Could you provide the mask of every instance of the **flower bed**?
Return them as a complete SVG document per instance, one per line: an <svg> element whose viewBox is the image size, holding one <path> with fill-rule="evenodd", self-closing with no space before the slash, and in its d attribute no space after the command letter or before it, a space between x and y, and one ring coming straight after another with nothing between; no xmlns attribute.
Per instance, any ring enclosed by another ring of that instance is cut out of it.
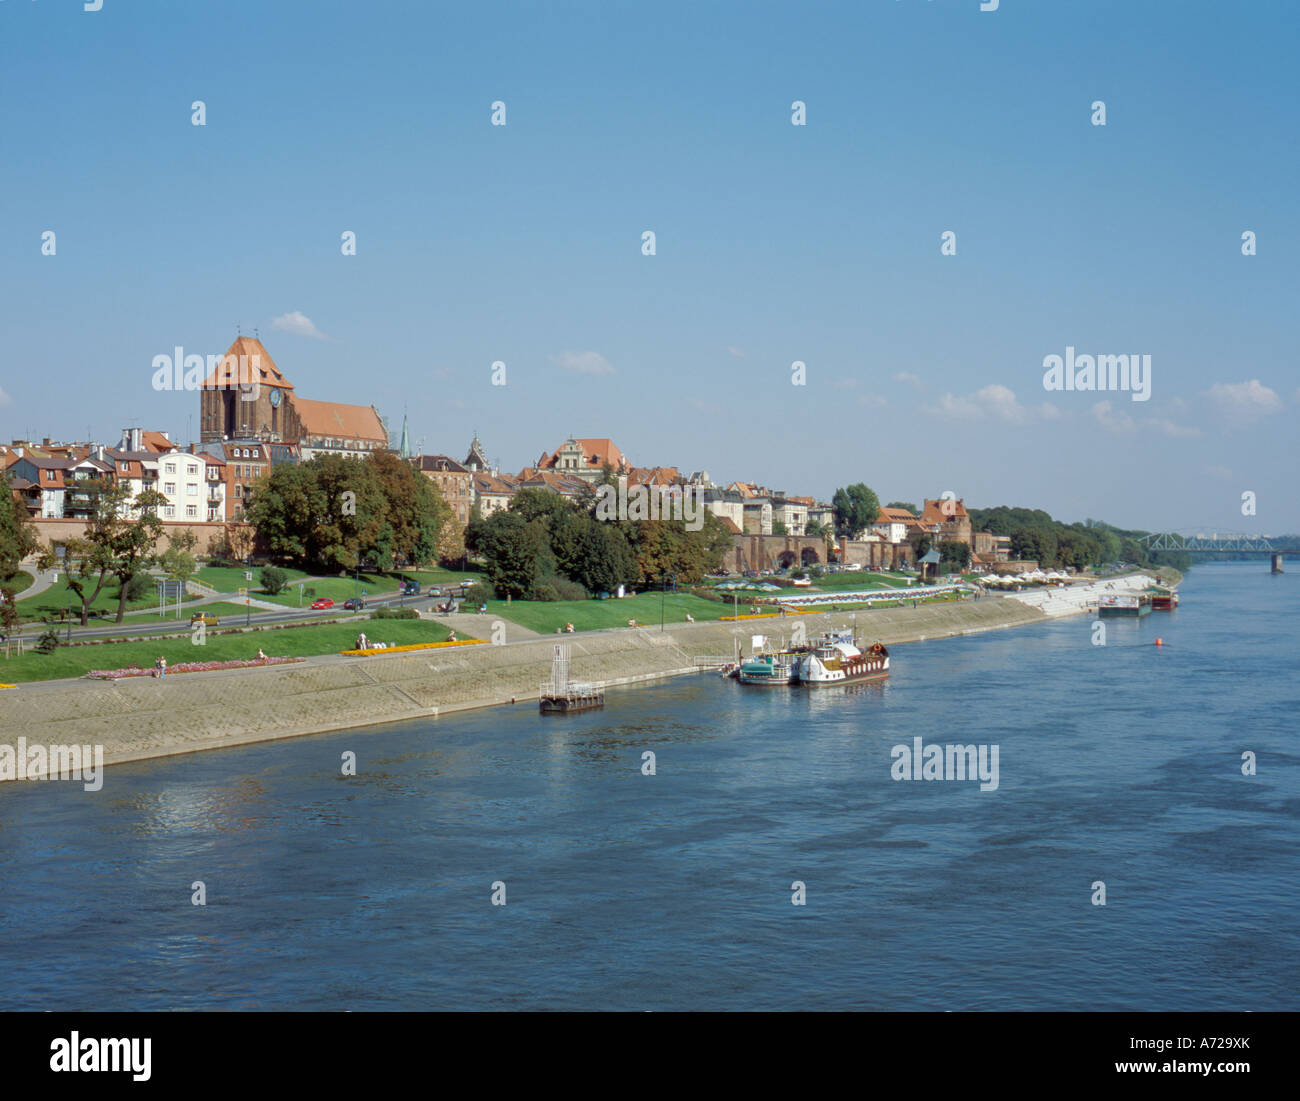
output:
<svg viewBox="0 0 1300 1101"><path fill-rule="evenodd" d="M168 666L167 675L228 669L247 668L300 662L305 661L304 657L268 657L259 659L180 663ZM144 668L135 665L113 670L91 670L85 674L86 678L109 680L131 677L154 676L158 672L154 667Z"/></svg>
<svg viewBox="0 0 1300 1101"><path fill-rule="evenodd" d="M354 649L340 652L342 656L369 656L377 654L386 654L407 652L435 648L468 645L484 644L484 640L476 639L458 639L433 643L411 644L359 650Z"/></svg>

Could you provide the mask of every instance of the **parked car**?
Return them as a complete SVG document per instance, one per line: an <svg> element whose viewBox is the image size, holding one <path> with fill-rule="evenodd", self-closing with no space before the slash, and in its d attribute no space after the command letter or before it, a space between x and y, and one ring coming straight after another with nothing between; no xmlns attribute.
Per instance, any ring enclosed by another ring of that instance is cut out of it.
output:
<svg viewBox="0 0 1300 1101"><path fill-rule="evenodd" d="M413 580L407 580L402 583L401 591L402 595L418 595L420 592L420 582Z"/></svg>
<svg viewBox="0 0 1300 1101"><path fill-rule="evenodd" d="M342 606L346 610L358 611L364 609L364 600L358 597L347 599ZM313 607L317 606L313 603Z"/></svg>
<svg viewBox="0 0 1300 1101"><path fill-rule="evenodd" d="M334 600L327 598L314 600L310 606L311 610L318 610L332 608L334 605Z"/></svg>

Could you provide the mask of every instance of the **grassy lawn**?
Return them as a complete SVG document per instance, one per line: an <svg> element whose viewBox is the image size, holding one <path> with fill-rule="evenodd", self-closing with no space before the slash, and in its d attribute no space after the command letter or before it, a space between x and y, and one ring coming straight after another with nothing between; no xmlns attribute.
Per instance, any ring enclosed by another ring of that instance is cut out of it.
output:
<svg viewBox="0 0 1300 1101"><path fill-rule="evenodd" d="M812 588L824 591L836 591L846 589L853 589L866 591L889 588L907 588L907 579L893 574L883 574L863 571L859 572L828 574L820 578L814 578Z"/></svg>
<svg viewBox="0 0 1300 1101"><path fill-rule="evenodd" d="M261 567L252 568L253 580L249 581L244 578L245 570L233 567L205 566L196 573L194 579L215 589L221 593L234 593L240 588L246 587L253 591L260 590L260 583L257 579ZM291 582L310 576L304 571L285 567L285 572Z"/></svg>
<svg viewBox="0 0 1300 1101"><path fill-rule="evenodd" d="M150 669L160 654L170 663L254 659L260 646L268 656L310 656L339 653L354 646L358 633L364 628L370 639L396 645L445 641L449 631L444 625L427 621L366 619L353 623L298 627L233 634L207 633L205 645L194 645L189 637L61 648L46 656L29 649L23 656L4 660L0 649L0 682L17 683L80 676L93 669L113 669L137 665ZM203 676L197 673L184 676Z"/></svg>
<svg viewBox="0 0 1300 1101"><path fill-rule="evenodd" d="M623 599L546 602L493 600L488 602L488 614L482 618L488 623L494 618L502 618L544 634L552 634L567 622L572 622L578 631L618 627L626 627L628 619L635 619L641 626L660 625L660 593L645 593ZM687 612L699 621L714 620L731 613L731 604L708 601L690 594L675 594L670 592L664 595L663 612L665 624L684 622ZM471 612L475 610L466 603L461 610ZM742 600L741 610L746 612L748 605Z"/></svg>
<svg viewBox="0 0 1300 1101"><path fill-rule="evenodd" d="M474 582L485 579L484 572L472 566L463 571L438 568L398 571L392 575L396 578L409 578L419 581L422 586L434 585L443 586L450 584L458 584L464 580Z"/></svg>
<svg viewBox="0 0 1300 1101"><path fill-rule="evenodd" d="M71 606L75 617L79 618L80 600L75 593L67 587L66 576L61 576L59 581L43 592L34 596L16 601L16 606L23 620L28 621L59 618L60 614ZM109 581L91 605L92 617L95 612L107 613L110 619L117 613L119 587L115 581ZM158 606L156 591L152 585L143 599L127 602L127 611L138 610ZM87 587L88 591L92 591L97 581L91 581Z"/></svg>
<svg viewBox="0 0 1300 1101"><path fill-rule="evenodd" d="M303 570L286 568L285 572L289 579L285 589L279 594L271 595L264 592L257 578L261 567L253 569L254 579L250 582L244 578L244 570L226 567L204 567L195 578L225 594L237 593L239 588L248 588L250 596L289 608L308 607L312 599L329 598L339 603L353 596L358 588L357 576L341 577L314 577ZM396 578L381 574L361 572L358 586L367 590L368 595L395 592L398 586ZM302 587L315 589L315 598L299 594L300 582L306 583Z"/></svg>
<svg viewBox="0 0 1300 1101"><path fill-rule="evenodd" d="M20 570L11 576L0 580L0 587L8 588L14 591L16 597L21 595L24 590L30 587L34 580L33 574Z"/></svg>

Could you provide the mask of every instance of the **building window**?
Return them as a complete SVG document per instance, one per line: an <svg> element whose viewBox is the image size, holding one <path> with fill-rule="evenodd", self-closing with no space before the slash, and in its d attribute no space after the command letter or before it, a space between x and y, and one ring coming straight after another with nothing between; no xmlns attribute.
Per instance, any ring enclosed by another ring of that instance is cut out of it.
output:
<svg viewBox="0 0 1300 1101"><path fill-rule="evenodd" d="M243 495L243 488L242 484L236 483L234 487L235 495L236 499L242 499Z"/></svg>
<svg viewBox="0 0 1300 1101"><path fill-rule="evenodd" d="M174 482L167 482L164 487L165 494L169 496L175 495L176 491L176 487Z"/></svg>
<svg viewBox="0 0 1300 1101"><path fill-rule="evenodd" d="M187 505L185 514L187 518L197 518L197 507L194 505Z"/></svg>
<svg viewBox="0 0 1300 1101"><path fill-rule="evenodd" d="M187 495L198 495L198 485L195 483L187 483Z"/></svg>
<svg viewBox="0 0 1300 1101"><path fill-rule="evenodd" d="M173 462L165 464L165 472L169 474L176 474L176 464Z"/></svg>
<svg viewBox="0 0 1300 1101"><path fill-rule="evenodd" d="M173 518L175 514L174 506L168 505L163 507L163 514L165 518Z"/></svg>

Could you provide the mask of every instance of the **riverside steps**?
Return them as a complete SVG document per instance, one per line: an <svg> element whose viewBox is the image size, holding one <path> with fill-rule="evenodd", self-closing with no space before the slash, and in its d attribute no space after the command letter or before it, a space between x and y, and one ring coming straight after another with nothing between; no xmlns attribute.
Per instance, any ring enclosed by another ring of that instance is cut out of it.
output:
<svg viewBox="0 0 1300 1101"><path fill-rule="evenodd" d="M15 745L21 735L31 744L101 744L109 764L391 722L433 718L466 709L529 702L536 706L538 687L551 671L555 639L544 635L530 640L358 657L327 656L289 665L104 681L81 679L27 683L0 698L0 742ZM672 629L624 628L565 636L572 652L571 677L612 688L698 672L701 660L734 653L737 638L747 652L752 634L791 637L797 623L810 635L855 624L859 637L889 645L968 634L1045 621L1045 613L1013 599L987 598L981 600L859 611L672 625Z"/></svg>

